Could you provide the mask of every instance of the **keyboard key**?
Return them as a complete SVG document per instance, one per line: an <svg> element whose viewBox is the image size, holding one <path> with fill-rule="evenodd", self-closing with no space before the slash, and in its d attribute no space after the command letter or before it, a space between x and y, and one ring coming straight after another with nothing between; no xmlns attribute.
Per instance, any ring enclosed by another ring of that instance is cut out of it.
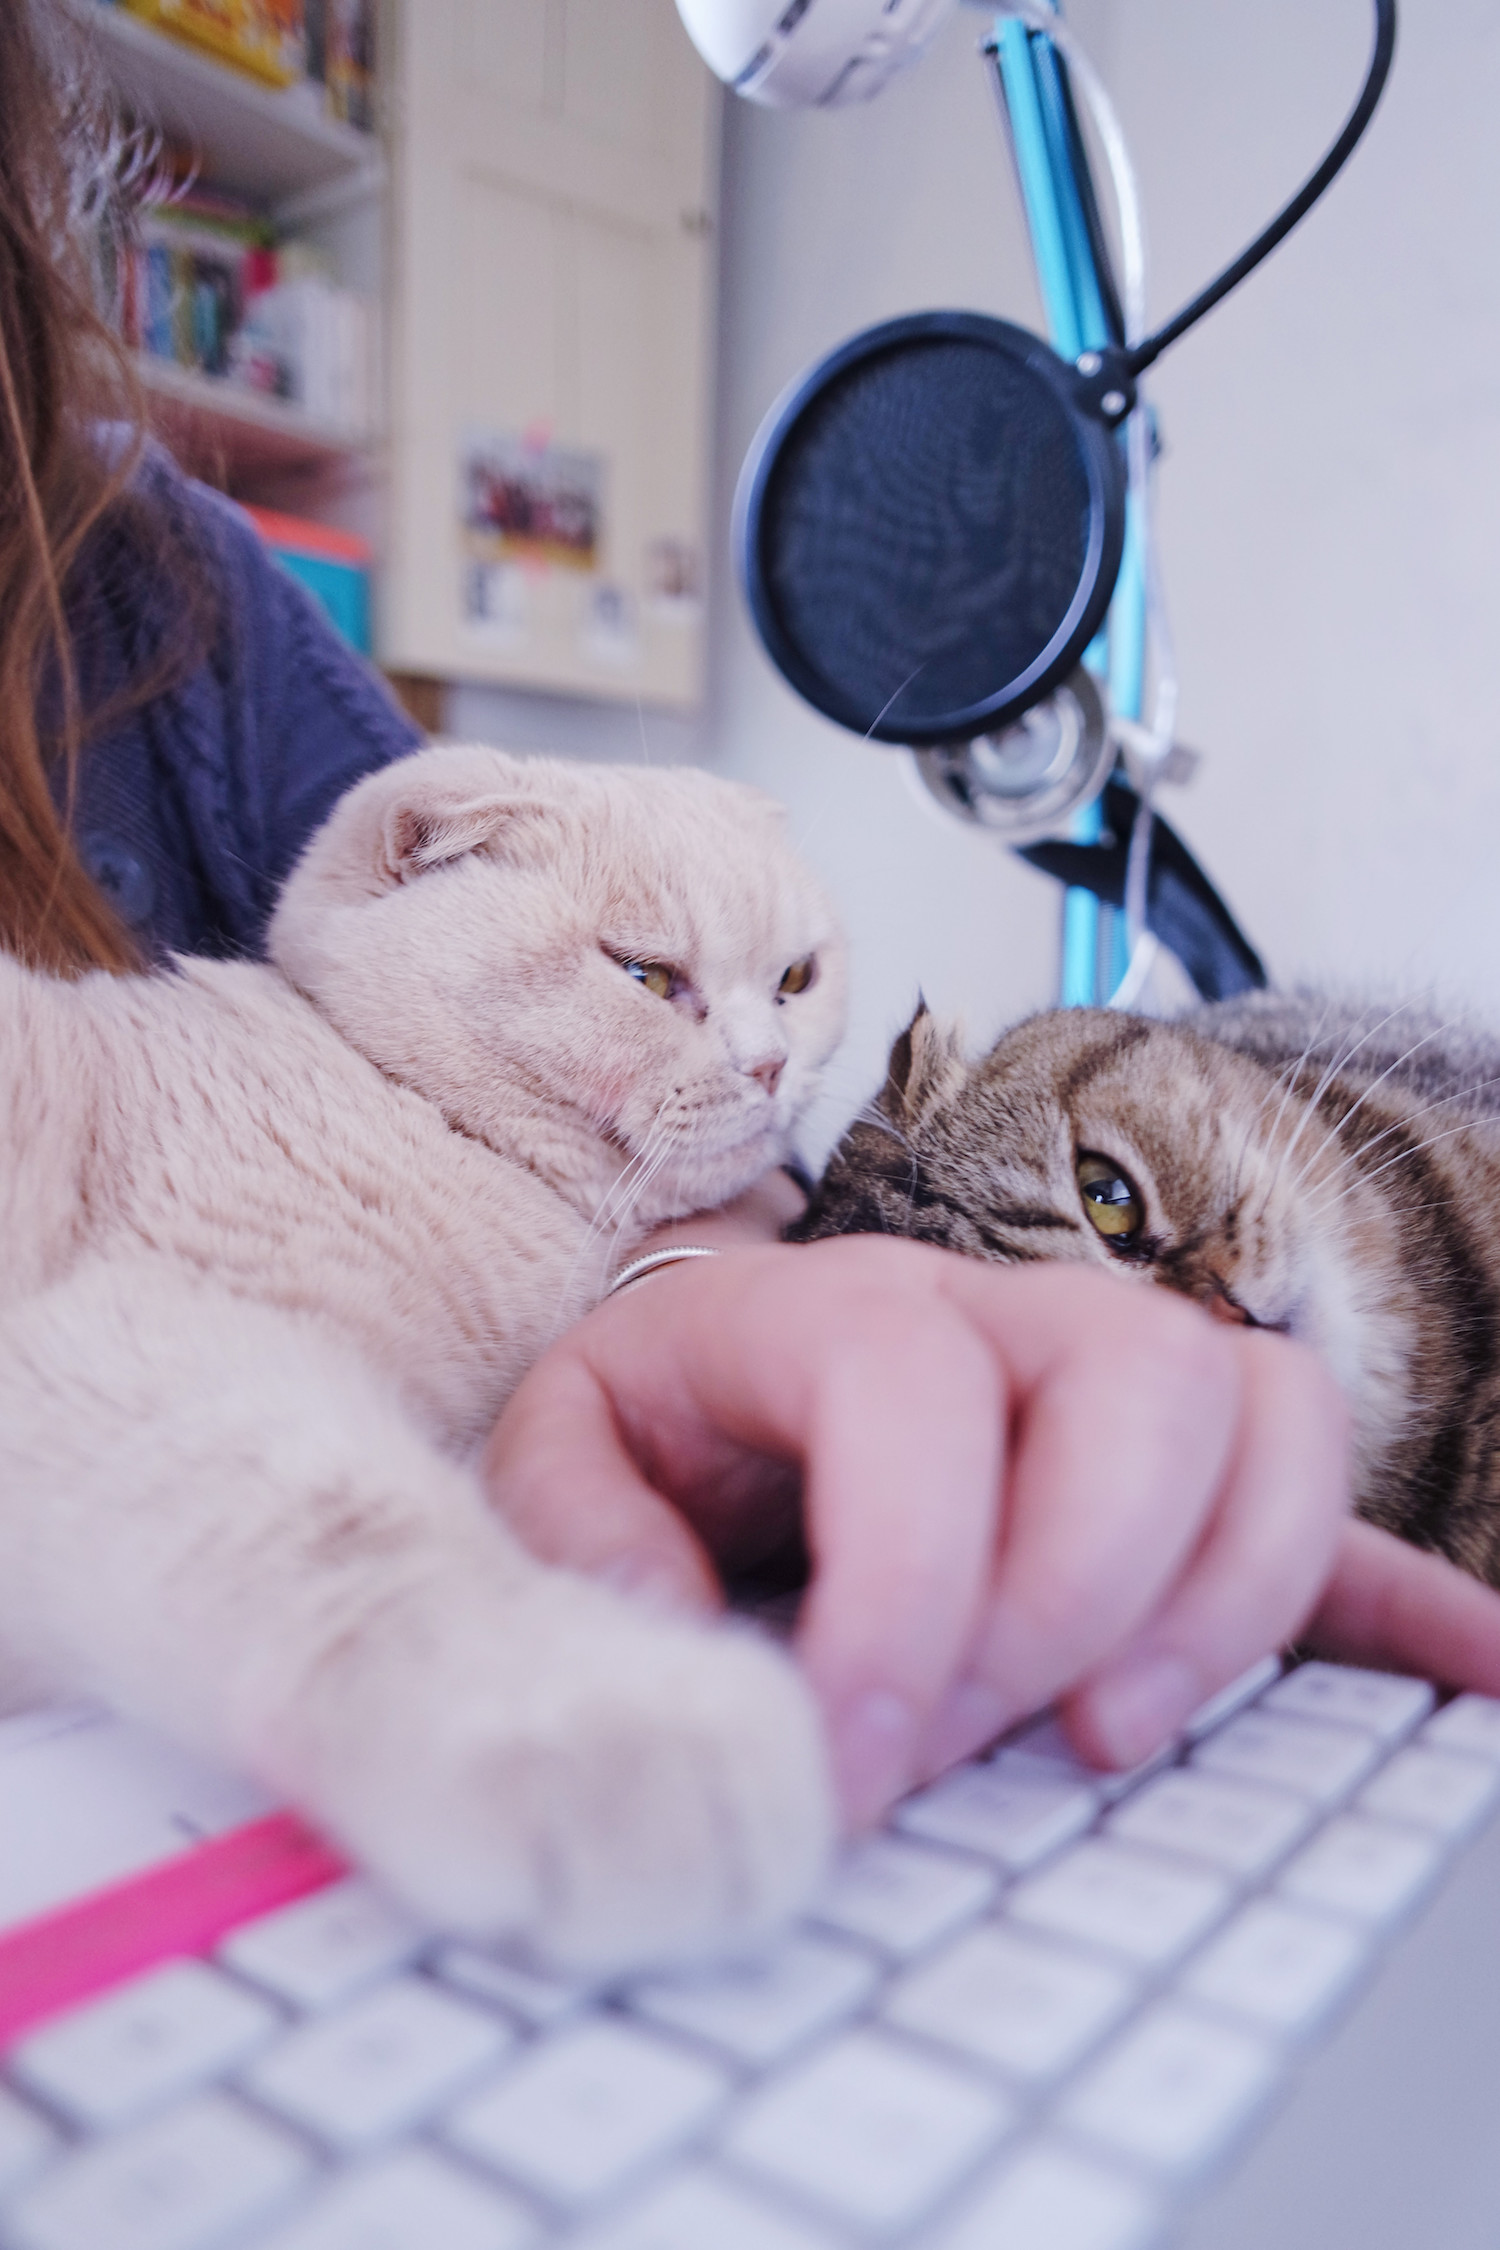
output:
<svg viewBox="0 0 1500 2250"><path fill-rule="evenodd" d="M1006 1913L1037 1928L1121 1954L1151 1967L1165 1966L1181 1956L1220 1920L1233 1902L1233 1888L1223 1876L1207 1870L1187 1867L1110 1841L1090 1840L1069 1853L1061 1862L1016 1886L1005 1899Z"/></svg>
<svg viewBox="0 0 1500 2250"><path fill-rule="evenodd" d="M1484 1757L1500 1764L1500 1700L1475 1694L1461 1694L1439 1711L1422 1730L1421 1740L1427 1744Z"/></svg>
<svg viewBox="0 0 1500 2250"><path fill-rule="evenodd" d="M816 2035L846 2022L870 1995L878 1980L878 1970L866 1955L817 1937L797 1935L756 1960L717 1971L676 1978L658 1978L636 1985L627 1995L627 2004L634 2013L707 2041L743 2063L761 2067L779 2061Z"/></svg>
<svg viewBox="0 0 1500 2250"><path fill-rule="evenodd" d="M1108 1817L1105 1831L1124 1840L1206 1861L1232 1874L1251 1879L1275 1864L1305 1833L1315 1815L1305 1800L1290 1794L1196 1769L1177 1769L1151 1780Z"/></svg>
<svg viewBox="0 0 1500 2250"><path fill-rule="evenodd" d="M1013 2108L1000 2093L866 2029L846 2035L754 2096L725 2139L725 2151L736 2161L855 2225L892 2230L911 2225L975 2165L1013 2123Z"/></svg>
<svg viewBox="0 0 1500 2250"><path fill-rule="evenodd" d="M1141 2163L1173 2174L1199 2170L1217 2156L1266 2095L1274 2076L1274 2050L1257 2038L1168 2002L1128 2032L1085 2077L1062 2105L1058 2122Z"/></svg>
<svg viewBox="0 0 1500 2250"><path fill-rule="evenodd" d="M219 2094L200 2097L146 2125L79 2152L42 2179L7 2214L6 2250L198 2250L275 2213L302 2187L312 2170L305 2153L284 2135Z"/></svg>
<svg viewBox="0 0 1500 2250"><path fill-rule="evenodd" d="M598 2019L560 2031L544 2046L527 2055L492 2087L464 2104L446 2128L456 2146L552 2201L577 2208L624 2187L641 2168L674 2152L701 2128L723 2101L731 2082L713 2066L614 2021Z"/></svg>
<svg viewBox="0 0 1500 2250"><path fill-rule="evenodd" d="M219 1948L219 1957L227 1966L304 2010L320 2010L343 2002L369 1983L407 1965L422 1947L423 1932L364 1879L350 1878L242 1926Z"/></svg>
<svg viewBox="0 0 1500 2250"><path fill-rule="evenodd" d="M1121 1967L1057 1950L1013 1927L990 1925L961 1937L936 1958L908 1972L893 1988L883 2011L889 2021L1028 2080L1046 2081L1070 2067L1124 2015L1138 1990L1137 1980Z"/></svg>
<svg viewBox="0 0 1500 2250"><path fill-rule="evenodd" d="M10 2063L16 2077L82 2124L102 2128L127 2124L207 2083L259 2047L283 2022L276 2012L201 1962L173 1961L53 2020L14 2049Z"/></svg>
<svg viewBox="0 0 1500 2250"><path fill-rule="evenodd" d="M409 1976L388 1984L334 2016L325 2016L295 2031L244 2076L248 2090L290 2119L345 2152L365 2148L422 2122L515 2043L515 2035L503 2024Z"/></svg>
<svg viewBox="0 0 1500 2250"><path fill-rule="evenodd" d="M1056 1716L1048 1715L1031 1723L1022 1734L1009 1738L994 1753L990 1764L1004 1772L1030 1772L1091 1789L1102 1802L1111 1802L1133 1789L1140 1780L1163 1767L1175 1754L1174 1745L1167 1744L1140 1765L1126 1770L1102 1770L1093 1767L1074 1750Z"/></svg>
<svg viewBox="0 0 1500 2250"><path fill-rule="evenodd" d="M682 2175L652 2193L630 2212L569 2238L570 2250L836 2250L829 2236L770 2210L738 2184L731 2184L703 2170Z"/></svg>
<svg viewBox="0 0 1500 2250"><path fill-rule="evenodd" d="M959 1769L901 1804L894 1815L897 1826L907 1833L973 1851L1015 1874L1029 1869L1090 1827L1101 1802L1096 1791L1043 1773L991 1765Z"/></svg>
<svg viewBox="0 0 1500 2250"><path fill-rule="evenodd" d="M1194 1742L1215 1731L1238 1711L1257 1700L1282 1674L1284 1664L1278 1655L1270 1654L1248 1668L1194 1711L1181 1730L1187 1741Z"/></svg>
<svg viewBox="0 0 1500 2250"><path fill-rule="evenodd" d="M0 2195L7 2194L38 2170L60 2146L58 2137L51 2127L27 2105L0 2086Z"/></svg>
<svg viewBox="0 0 1500 2250"><path fill-rule="evenodd" d="M548 2028L579 2008L593 1990L587 1983L560 1979L518 1964L490 1950L457 1942L443 1945L431 1965L443 1982L484 2001L500 2004L527 2025L536 2028Z"/></svg>
<svg viewBox="0 0 1500 2250"><path fill-rule="evenodd" d="M1383 1922L1397 1917L1419 1898L1437 1872L1442 1856L1439 1841L1433 1836L1352 1813L1332 1821L1282 1872L1277 1887L1288 1896L1362 1922Z"/></svg>
<svg viewBox="0 0 1500 2250"><path fill-rule="evenodd" d="M955 2224L939 2234L931 2250L1144 2250L1156 2237L1159 2217L1156 2201L1139 2182L1125 2177L1072 2149L1044 2144L1028 2152L964 2207Z"/></svg>
<svg viewBox="0 0 1500 2250"><path fill-rule="evenodd" d="M474 2180L426 2149L412 2148L362 2167L338 2180L304 2215L256 2246L256 2250L527 2250L540 2239L536 2218L512 2196Z"/></svg>
<svg viewBox="0 0 1500 2250"><path fill-rule="evenodd" d="M990 1904L999 1887L997 1875L990 1869L882 1835L855 1847L841 1862L812 1912L815 1919L875 1944L899 1959L910 1959L974 1919Z"/></svg>
<svg viewBox="0 0 1500 2250"><path fill-rule="evenodd" d="M1183 1993L1234 2012L1268 2029L1294 2035L1311 2030L1349 1987L1369 1953L1366 1940L1349 1924L1306 1912L1276 1899L1260 1899L1247 1906L1231 1926L1192 1963L1181 1985Z"/></svg>
<svg viewBox="0 0 1500 2250"><path fill-rule="evenodd" d="M1190 1754L1191 1765L1290 1790L1325 1806L1346 1796L1380 1761L1380 1743L1369 1733L1345 1726L1267 1712L1257 1707L1231 1720L1223 1729L1199 1743Z"/></svg>
<svg viewBox="0 0 1500 2250"><path fill-rule="evenodd" d="M1308 1662L1291 1671L1261 1699L1260 1709L1349 1724L1376 1734L1385 1743L1395 1743L1431 1713L1436 1693L1427 1681L1322 1662Z"/></svg>
<svg viewBox="0 0 1500 2250"><path fill-rule="evenodd" d="M1480 1758L1414 1745L1397 1753L1356 1798L1355 1809L1393 1820L1409 1822L1456 1841L1475 1829L1500 1792L1500 1771Z"/></svg>

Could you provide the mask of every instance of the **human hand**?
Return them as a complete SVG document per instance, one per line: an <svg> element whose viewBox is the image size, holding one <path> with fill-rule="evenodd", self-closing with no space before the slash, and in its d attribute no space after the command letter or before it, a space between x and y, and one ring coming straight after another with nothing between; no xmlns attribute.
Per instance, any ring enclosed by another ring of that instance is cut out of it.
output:
<svg viewBox="0 0 1500 2250"><path fill-rule="evenodd" d="M541 1555L704 1607L719 1600L717 1571L761 1560L796 1526L799 1493L814 1571L797 1632L797 1652L825 1711L846 1816L855 1824L1030 1712L1057 1700L1078 1747L1102 1764L1129 1764L1150 1753L1195 1707L1266 1651L1300 1635L1342 1657L1395 1664L1500 1693L1500 1596L1347 1516L1343 1403L1320 1362L1282 1338L1217 1324L1169 1293L1058 1267L1002 1270L907 1242L852 1237L801 1248L765 1248L666 1269L599 1308L554 1346L523 1383L490 1440L484 1474L497 1506Z"/></svg>

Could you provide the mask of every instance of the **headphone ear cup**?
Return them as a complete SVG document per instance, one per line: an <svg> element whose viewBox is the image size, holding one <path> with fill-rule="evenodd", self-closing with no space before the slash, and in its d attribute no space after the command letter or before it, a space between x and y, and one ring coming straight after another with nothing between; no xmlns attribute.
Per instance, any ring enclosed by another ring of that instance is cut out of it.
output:
<svg viewBox="0 0 1500 2250"><path fill-rule="evenodd" d="M886 742L923 746L992 731L1013 721L1072 673L1107 611L1123 551L1125 472L1121 446L1087 403L1074 370L1028 331L980 314L935 311L881 324L852 339L801 377L770 414L747 459L737 495L735 541L748 603L767 653L801 697L848 730Z"/></svg>

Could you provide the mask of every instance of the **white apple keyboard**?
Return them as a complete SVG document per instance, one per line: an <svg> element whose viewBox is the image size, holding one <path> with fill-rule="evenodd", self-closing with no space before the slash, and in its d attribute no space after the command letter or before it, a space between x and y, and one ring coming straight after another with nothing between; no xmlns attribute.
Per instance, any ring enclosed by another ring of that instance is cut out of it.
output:
<svg viewBox="0 0 1500 2250"><path fill-rule="evenodd" d="M1127 1777L1094 1774L1043 1721L903 1802L885 1832L853 1850L808 1918L765 1957L732 1969L586 1991L469 1945L432 1939L356 1877L333 1882L231 1931L208 1957L171 1959L30 2029L5 2055L0 2093L0 2243L4 2250L798 2250L1137 2250L1179 2238L1204 2250L1297 2245L1300 2209L1320 2250L1454 2250L1500 2241L1500 2185L1462 2177L1475 2228L1433 2202L1463 2168L1434 2150L1432 2192L1409 2160L1378 2190L1394 2130L1367 2091L1341 2126L1338 2089L1309 2149L1275 2164L1331 2028L1361 2065L1356 2030L1384 1955L1417 1945L1468 1872L1473 1912L1448 1975L1453 2020L1500 1979L1500 1703L1465 1695L1443 1705L1422 1681L1310 1663L1288 1671L1269 1663L1201 1715L1172 1754ZM1404 2114L1454 2066L1493 2119L1500 2090L1500 2024L1487 2062L1434 2031L1395 2107ZM1331 2161L1341 2130L1378 2192L1362 2214L1341 2188L1332 2220L1286 2168ZM1236 2181L1260 2167L1262 2204L1235 2214ZM1416 2232L1388 2232L1406 2186L1417 2194ZM1238 2174L1227 2168L1274 2107L1282 2113Z"/></svg>

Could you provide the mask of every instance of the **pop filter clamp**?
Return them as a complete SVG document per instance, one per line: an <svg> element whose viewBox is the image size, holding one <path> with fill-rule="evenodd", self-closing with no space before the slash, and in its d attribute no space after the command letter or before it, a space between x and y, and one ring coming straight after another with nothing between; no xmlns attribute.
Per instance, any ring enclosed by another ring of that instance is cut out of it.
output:
<svg viewBox="0 0 1500 2250"><path fill-rule="evenodd" d="M1166 830L1152 849L1151 788L1170 749L1175 689L1160 680L1151 727L1138 726L1153 559L1147 526L1149 443L1139 378L1262 262L1322 195L1362 137L1388 77L1395 39L1395 0L1374 0L1375 45L1357 101L1323 160L1253 242L1166 323L1141 336L1144 260L1124 144L1102 88L1054 12L1027 0L985 41L1009 121L1054 343L984 314L940 311L888 321L849 340L794 382L768 415L745 463L735 505L735 544L748 605L767 651L797 693L831 719L864 737L913 749L925 787L952 811L982 824L1073 885L1068 905L1123 902L1135 944L1128 983L1138 984L1156 931L1212 997L1266 980L1254 952L1185 846ZM1122 581L1131 578L1137 631L1121 633L1124 681L1112 677L1108 720L1083 667ZM1073 99L1071 64L1110 162L1125 287L1117 286ZM1046 843L1080 806L1095 808L1123 737L1130 780L1115 779L1092 834ZM1064 999L1094 997L1093 962L1070 976L1065 922ZM1090 951L1086 914L1072 916Z"/></svg>

